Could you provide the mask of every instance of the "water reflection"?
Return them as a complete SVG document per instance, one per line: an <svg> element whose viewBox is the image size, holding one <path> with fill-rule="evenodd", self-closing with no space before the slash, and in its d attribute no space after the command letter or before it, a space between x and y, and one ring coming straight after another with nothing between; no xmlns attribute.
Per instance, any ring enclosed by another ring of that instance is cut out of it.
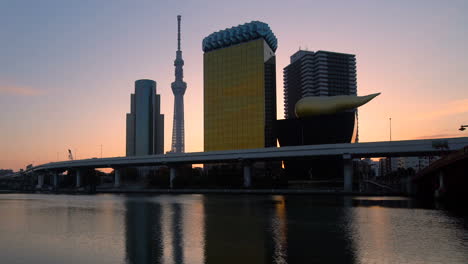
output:
<svg viewBox="0 0 468 264"><path fill-rule="evenodd" d="M172 207L173 214L172 223L173 245L172 245L174 252L174 262L177 263L184 263L183 247L184 247L182 234L183 230L182 231L183 220L181 219L182 215L181 210L181 206L178 204L173 204Z"/></svg>
<svg viewBox="0 0 468 264"><path fill-rule="evenodd" d="M126 202L126 230L125 234L126 242L126 260L128 264L141 263L204 263L203 256L204 239L203 234L203 201L201 196L186 200L176 197L166 196L162 196L154 199L132 199Z"/></svg>
<svg viewBox="0 0 468 264"><path fill-rule="evenodd" d="M201 264L205 263L204 254L205 242L205 238L204 236L205 232L204 209L204 200L203 196L198 196L198 199L194 202L190 204L182 204L183 220L183 232L184 236L183 243L183 252L185 263L196 264Z"/></svg>
<svg viewBox="0 0 468 264"><path fill-rule="evenodd" d="M206 251L207 259L206 263L237 263L241 262L246 263L288 263L288 257L294 257L295 252L287 253L291 248L289 244L289 212L286 211L287 205L286 200L284 196L263 197L239 196L216 197L217 200L210 205L206 205L207 210L205 215L208 219L206 224L207 234L207 244ZM301 243L299 251L307 247Z"/></svg>
<svg viewBox="0 0 468 264"><path fill-rule="evenodd" d="M401 198L391 198L387 199L375 198L364 199L360 198L355 201L358 206L348 212L349 224L349 234L352 239L354 249L357 257L356 262L361 263L468 263L468 248L465 243L467 234L463 227L463 223L467 220L448 217L445 211L422 208L415 208L408 210L414 202L409 199Z"/></svg>
<svg viewBox="0 0 468 264"><path fill-rule="evenodd" d="M304 259L312 263L353 263L354 259L353 251L350 247L349 237L346 236L346 225L347 221L345 211L347 207L343 197L314 197L314 199L308 199L305 197L295 196L297 197L288 197L286 201L288 228L288 263L302 263Z"/></svg>
<svg viewBox="0 0 468 264"><path fill-rule="evenodd" d="M125 220L125 239L126 259L129 264L146 263L154 263L160 262L162 254L161 235L161 226L160 222L161 216L161 206L155 203L138 201L139 200L130 200L125 203L126 207Z"/></svg>
<svg viewBox="0 0 468 264"><path fill-rule="evenodd" d="M287 216L285 200L284 196L272 196L275 203L274 213L271 218L271 222L273 243L274 248L273 253L273 263L280 264L286 264L287 262Z"/></svg>
<svg viewBox="0 0 468 264"><path fill-rule="evenodd" d="M34 195L1 195L0 200L0 210L2 214L0 218L0 263L96 263L96 259L102 259L101 263L118 263L123 257L122 251L123 243L122 239L123 235L121 231L124 225L121 221L121 212L118 201L113 196L111 200L104 196L94 200L84 196L80 197L74 196L60 196L59 200L56 196ZM112 230L103 225L108 219L114 219L108 223Z"/></svg>
<svg viewBox="0 0 468 264"><path fill-rule="evenodd" d="M468 263L468 246L466 242L466 218L461 217L428 207L419 207L411 200L403 198L379 197L304 196L198 195L124 196L103 195L89 196L42 195L1 195L0 200L0 249L0 259L5 263L160 263L168 264L191 263L275 263L279 264L294 263Z"/></svg>

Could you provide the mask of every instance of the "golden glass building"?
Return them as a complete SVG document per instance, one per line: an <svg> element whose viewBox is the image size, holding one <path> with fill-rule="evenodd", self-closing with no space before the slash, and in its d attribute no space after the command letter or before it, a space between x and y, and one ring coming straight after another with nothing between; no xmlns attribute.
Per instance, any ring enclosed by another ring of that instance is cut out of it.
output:
<svg viewBox="0 0 468 264"><path fill-rule="evenodd" d="M276 140L274 130L274 125L276 118L276 70L275 53L277 46L277 40L267 24L258 21L254 21L239 26L213 33L203 40L204 59L204 150L208 151L259 148L276 146Z"/></svg>

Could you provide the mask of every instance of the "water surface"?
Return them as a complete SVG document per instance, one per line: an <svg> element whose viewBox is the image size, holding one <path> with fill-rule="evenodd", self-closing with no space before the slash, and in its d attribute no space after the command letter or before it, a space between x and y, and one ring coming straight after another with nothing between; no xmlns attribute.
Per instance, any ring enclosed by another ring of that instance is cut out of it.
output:
<svg viewBox="0 0 468 264"><path fill-rule="evenodd" d="M86 195L0 194L0 263L199 263L432 263L468 263L467 218L445 210L419 206L412 200L396 197L360 197L289 195L161 195L154 196Z"/></svg>

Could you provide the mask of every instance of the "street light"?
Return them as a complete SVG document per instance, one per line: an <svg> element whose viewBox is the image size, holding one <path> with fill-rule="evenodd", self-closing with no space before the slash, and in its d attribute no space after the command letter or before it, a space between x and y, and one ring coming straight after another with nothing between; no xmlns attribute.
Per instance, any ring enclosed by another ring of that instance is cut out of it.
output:
<svg viewBox="0 0 468 264"><path fill-rule="evenodd" d="M461 131L467 130L466 129L468 126L468 125L460 125L462 126L458 129Z"/></svg>
<svg viewBox="0 0 468 264"><path fill-rule="evenodd" d="M389 119L389 124L390 124L389 128L390 134L389 133L390 139L391 142L392 140L392 127L391 116Z"/></svg>

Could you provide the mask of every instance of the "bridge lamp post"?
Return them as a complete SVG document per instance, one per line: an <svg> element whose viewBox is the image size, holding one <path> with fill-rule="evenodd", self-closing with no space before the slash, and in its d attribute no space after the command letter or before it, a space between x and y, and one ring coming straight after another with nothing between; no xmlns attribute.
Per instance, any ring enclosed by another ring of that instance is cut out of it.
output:
<svg viewBox="0 0 468 264"><path fill-rule="evenodd" d="M389 132L390 140L391 142L392 140L392 121L391 123L392 118L390 116L389 121L389 128L390 134Z"/></svg>
<svg viewBox="0 0 468 264"><path fill-rule="evenodd" d="M460 125L462 126L458 129L461 131L467 130L465 129L468 128L468 125Z"/></svg>

